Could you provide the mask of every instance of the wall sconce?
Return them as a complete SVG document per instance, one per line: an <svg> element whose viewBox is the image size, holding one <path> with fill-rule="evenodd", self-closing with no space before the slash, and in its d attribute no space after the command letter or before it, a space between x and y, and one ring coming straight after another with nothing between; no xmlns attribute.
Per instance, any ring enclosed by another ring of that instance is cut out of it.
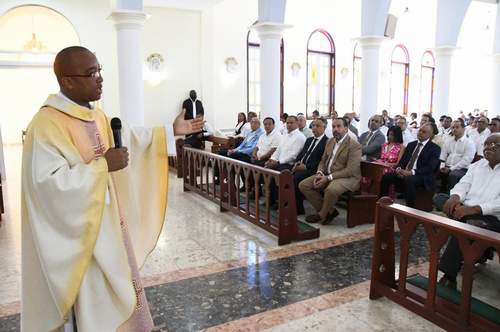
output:
<svg viewBox="0 0 500 332"><path fill-rule="evenodd" d="M226 65L226 71L229 73L233 73L237 71L238 67L238 63L235 57L227 57L224 62Z"/></svg>
<svg viewBox="0 0 500 332"><path fill-rule="evenodd" d="M159 85L163 81L166 79L165 66L165 61L162 55L158 53L151 53L146 59L146 69L144 74L144 78L150 85L155 86Z"/></svg>
<svg viewBox="0 0 500 332"><path fill-rule="evenodd" d="M293 62L291 65L291 67L292 75L296 77L297 76L299 75L301 69L301 65L297 62Z"/></svg>
<svg viewBox="0 0 500 332"><path fill-rule="evenodd" d="M342 78L346 78L347 77L349 73L349 69L347 67L343 67L342 69L341 67L340 73Z"/></svg>

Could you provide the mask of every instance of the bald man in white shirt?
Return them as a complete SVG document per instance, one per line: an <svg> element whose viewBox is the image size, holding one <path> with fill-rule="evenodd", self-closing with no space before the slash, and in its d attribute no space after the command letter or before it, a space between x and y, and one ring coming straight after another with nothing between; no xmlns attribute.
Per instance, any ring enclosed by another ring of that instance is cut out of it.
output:
<svg viewBox="0 0 500 332"><path fill-rule="evenodd" d="M465 136L465 128L463 122L460 120L456 120L452 122L450 129L453 136L446 140L445 139L441 153L440 159L442 163L440 169L439 176L441 180L441 192L448 193L466 173L469 166L473 160L476 152L476 148L473 142Z"/></svg>
<svg viewBox="0 0 500 332"><path fill-rule="evenodd" d="M478 161L470 166L467 173L451 191L451 197L444 194L436 195L434 201L437 208L443 210L450 218L464 222L493 231L500 232L500 133L496 133L489 136L484 143L484 159ZM458 240L452 236L440 260L439 269L446 274L438 281L442 285L456 289L456 278L462 266L463 257Z"/></svg>

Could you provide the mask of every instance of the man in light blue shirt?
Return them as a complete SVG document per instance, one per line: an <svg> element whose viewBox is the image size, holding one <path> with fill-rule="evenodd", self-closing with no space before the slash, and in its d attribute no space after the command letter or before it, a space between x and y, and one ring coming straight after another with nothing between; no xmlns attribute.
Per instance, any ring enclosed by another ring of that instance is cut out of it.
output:
<svg viewBox="0 0 500 332"><path fill-rule="evenodd" d="M260 121L256 116L250 121L251 131L247 135L243 141L237 148L228 150L223 150L219 151L219 155L227 156L227 157L249 163L251 163L251 159L252 153L258 142L260 137L264 133L264 129L260 128ZM218 184L219 180L219 170L217 166L214 166L215 183ZM242 174L242 182L245 183L245 180ZM241 188L242 192L245 188Z"/></svg>
<svg viewBox="0 0 500 332"><path fill-rule="evenodd" d="M243 141L237 148L228 150L226 155L231 158L251 163L251 157L252 153L258 142L259 138L265 131L260 127L260 120L255 116L250 122L251 129L252 131L247 135Z"/></svg>

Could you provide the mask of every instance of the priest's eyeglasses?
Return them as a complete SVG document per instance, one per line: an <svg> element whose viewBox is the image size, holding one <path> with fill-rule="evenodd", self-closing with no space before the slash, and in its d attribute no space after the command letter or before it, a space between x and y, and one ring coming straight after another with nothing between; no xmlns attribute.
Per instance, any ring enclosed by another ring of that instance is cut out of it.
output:
<svg viewBox="0 0 500 332"><path fill-rule="evenodd" d="M93 78L102 77L101 72L103 70L101 65L99 65L99 67L95 70L87 74L81 74L65 75L63 76L70 77L78 77Z"/></svg>

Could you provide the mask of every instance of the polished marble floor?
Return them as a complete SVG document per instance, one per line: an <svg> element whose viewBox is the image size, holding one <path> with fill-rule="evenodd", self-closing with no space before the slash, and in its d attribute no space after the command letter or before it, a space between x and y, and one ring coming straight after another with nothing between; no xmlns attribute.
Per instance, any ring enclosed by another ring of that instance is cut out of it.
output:
<svg viewBox="0 0 500 332"><path fill-rule="evenodd" d="M275 237L229 213L221 213L215 204L192 193L183 193L181 181L171 173L166 223L157 246L142 269L147 294L157 331L407 331L441 331L438 327L385 299L370 301L368 296L373 229L372 224L349 229L345 225L345 212L341 210L341 214L332 225L321 226L320 239L278 246ZM4 187L6 210L0 231L0 331L19 331L20 235L19 197L20 146L5 147L5 156L8 180ZM500 308L500 267L497 261L480 267L475 276L474 296ZM417 268L426 262L427 244L420 232L416 234L412 248L410 263Z"/></svg>

